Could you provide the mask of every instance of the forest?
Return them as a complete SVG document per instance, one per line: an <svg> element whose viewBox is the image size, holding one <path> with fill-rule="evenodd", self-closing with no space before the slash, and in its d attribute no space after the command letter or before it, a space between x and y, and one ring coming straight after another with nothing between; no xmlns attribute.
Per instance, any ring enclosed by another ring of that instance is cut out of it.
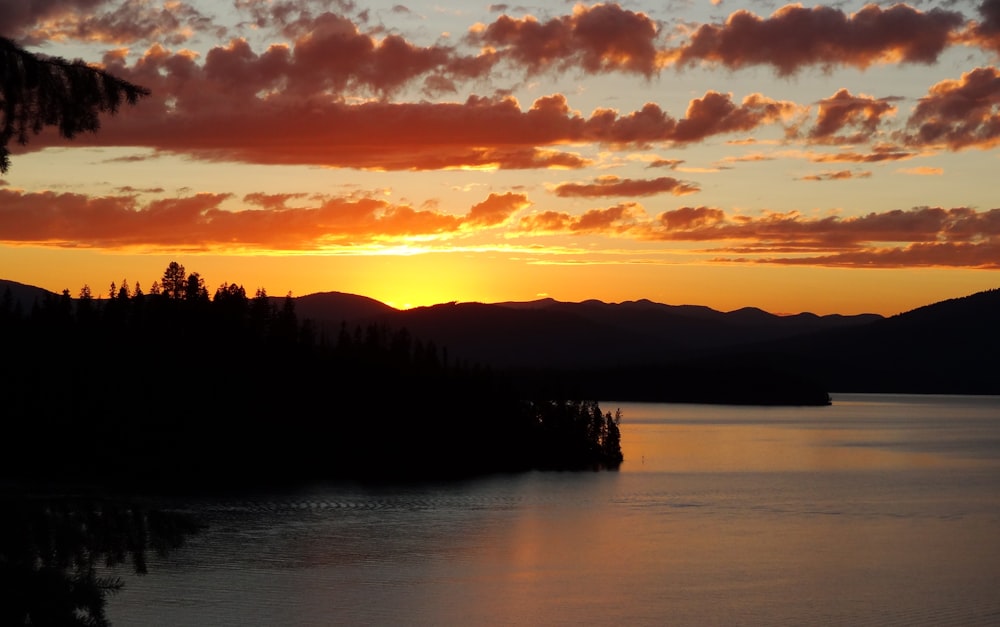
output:
<svg viewBox="0 0 1000 627"><path fill-rule="evenodd" d="M5 346L0 375L3 389L6 448L0 469L2 480L87 482L105 485L190 488L296 482L340 478L367 480L434 479L533 469L617 468L622 460L618 413L603 412L596 401L567 398L556 384L514 379L481 364L453 363L446 348L411 336L407 329L374 324L350 328L344 323L335 335L296 315L294 298L273 299L262 288L249 297L243 286L224 283L210 296L200 275L173 261L145 293L139 283L110 284L107 298L95 298L87 285L74 298L68 290L24 309L7 294L0 296L0 345Z"/></svg>

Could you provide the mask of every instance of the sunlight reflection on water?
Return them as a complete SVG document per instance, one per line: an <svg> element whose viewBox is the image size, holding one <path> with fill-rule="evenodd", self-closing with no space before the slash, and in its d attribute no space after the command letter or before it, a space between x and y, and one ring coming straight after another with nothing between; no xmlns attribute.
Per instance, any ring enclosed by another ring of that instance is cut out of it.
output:
<svg viewBox="0 0 1000 627"><path fill-rule="evenodd" d="M591 624L672 625L795 624L1000 624L1000 454L1000 399L847 396L824 408L747 408L676 405L621 404L626 463L618 473L528 473L455 483L373 488L351 485L324 485L294 493L174 501L168 505L195 513L209 527L168 560L154 564L148 577L127 579L126 589L111 601L109 616L118 625L278 624L567 625Z"/></svg>

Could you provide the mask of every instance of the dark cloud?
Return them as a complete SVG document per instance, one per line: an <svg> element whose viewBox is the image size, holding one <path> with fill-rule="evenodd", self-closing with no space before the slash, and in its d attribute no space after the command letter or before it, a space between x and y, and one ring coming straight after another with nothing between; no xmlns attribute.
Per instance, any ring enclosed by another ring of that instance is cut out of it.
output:
<svg viewBox="0 0 1000 627"><path fill-rule="evenodd" d="M981 67L966 73L958 80L945 80L934 85L920 101L907 121L906 143L911 146L944 146L953 150L968 148L990 148L1000 143L1000 70L994 67Z"/></svg>
<svg viewBox="0 0 1000 627"><path fill-rule="evenodd" d="M736 11L722 24L705 24L695 30L687 43L672 52L681 67L701 62L717 64L733 69L756 65L769 65L781 75L791 75L808 66L834 67L843 65L864 68L877 63L893 62L930 64L934 62L951 41L953 35L965 22L961 13L937 8L923 12L903 4L896 4L886 9L870 3L852 15L830 6L804 7L800 5L786 5L765 19L745 10Z"/></svg>
<svg viewBox="0 0 1000 627"><path fill-rule="evenodd" d="M832 97L818 102L817 121L809 133L810 140L828 143L855 143L870 140L884 117L895 113L896 109L890 99L884 98L879 99L862 95L854 96L847 89L841 88ZM854 134L846 136L837 135L848 128L857 130Z"/></svg>
<svg viewBox="0 0 1000 627"><path fill-rule="evenodd" d="M169 45L177 45L186 42L194 32L210 32L217 36L223 36L225 29L215 24L211 17L205 15L187 3L178 1L165 5L155 6L143 0L127 0L119 5L91 13L81 12L70 12L58 13L45 20L26 29L25 37L30 41L36 42L65 39L125 45L137 42L159 42Z"/></svg>
<svg viewBox="0 0 1000 627"><path fill-rule="evenodd" d="M751 130L761 125L773 123L791 115L800 108L794 104L786 101L776 101L757 94L748 95L739 106L733 102L731 95L710 91L701 98L692 100L683 119L679 121L672 139L680 144L700 141L712 135Z"/></svg>
<svg viewBox="0 0 1000 627"><path fill-rule="evenodd" d="M1000 0L984 0L977 8L982 18L978 23L972 24L969 30L965 35L965 42L1000 54Z"/></svg>
<svg viewBox="0 0 1000 627"><path fill-rule="evenodd" d="M108 0L0 0L0 34L9 37L20 40L24 38L25 32L44 20L56 19L82 13L88 13L108 2Z"/></svg>
<svg viewBox="0 0 1000 627"><path fill-rule="evenodd" d="M813 175L802 176L797 180L818 182L820 181L845 180L859 178L869 178L873 175L871 171L863 171L857 172L849 170L841 170L839 171L825 172Z"/></svg>
<svg viewBox="0 0 1000 627"><path fill-rule="evenodd" d="M649 196L664 193L670 193L678 196L697 192L701 189L696 185L680 181L671 177L661 177L654 179L624 179L614 176L603 176L590 183L564 183L555 187L554 192L559 197L579 197L590 198L616 196L623 197L636 197Z"/></svg>
<svg viewBox="0 0 1000 627"><path fill-rule="evenodd" d="M629 11L616 4L596 4L589 7L577 5L572 14L542 21L530 16L518 19L503 14L492 23L471 29L466 40L477 45L495 47L503 57L536 73L552 69L561 70L578 67L590 72L624 71L652 77L659 69L659 55L656 45L658 25L645 14Z"/></svg>

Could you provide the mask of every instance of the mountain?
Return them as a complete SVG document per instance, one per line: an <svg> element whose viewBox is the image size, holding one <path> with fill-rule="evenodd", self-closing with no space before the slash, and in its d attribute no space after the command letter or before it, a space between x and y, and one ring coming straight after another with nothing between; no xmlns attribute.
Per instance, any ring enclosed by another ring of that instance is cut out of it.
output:
<svg viewBox="0 0 1000 627"><path fill-rule="evenodd" d="M503 307L526 308L573 313L594 321L661 339L681 349L702 349L775 339L806 333L875 321L883 318L875 314L848 316L834 315L820 316L810 313L803 313L792 316L780 316L755 308L746 308L724 313L703 306L683 305L667 305L644 300L611 304L591 299L580 303L567 303L548 299L526 303L497 303Z"/></svg>
<svg viewBox="0 0 1000 627"><path fill-rule="evenodd" d="M340 322L352 322L371 319L396 311L390 306L374 299L363 296L334 291L317 293L295 298L295 306L297 315L301 318L306 318L335 324L339 327Z"/></svg>
<svg viewBox="0 0 1000 627"><path fill-rule="evenodd" d="M841 316L817 316L813 314L779 316L762 311L747 309L726 313L699 306L671 306L645 300L611 304L595 300L573 303L545 299L531 302L471 303L450 303L406 310L374 309L374 314L352 317L331 304L328 310L313 301L308 310L297 305L298 315L313 318L330 332L344 321L351 325L377 323L395 328L404 327L416 337L447 347L451 358L503 368L586 368L639 364L654 364L741 345L781 339L812 332L856 326L882 319L879 315Z"/></svg>
<svg viewBox="0 0 1000 627"><path fill-rule="evenodd" d="M703 306L661 304L645 300L610 303L593 300L570 303L547 299L526 302L454 303L404 310L375 310L375 315L352 320L353 324L377 323L406 328L416 337L447 348L451 359L529 373L541 370L561 370L580 387L648 400L718 398L724 388L741 398L758 393L764 399L785 380L836 391L936 393L1000 393L1000 326L1000 289L929 305L888 318L873 314L818 316L807 312L783 317L751 307L723 313ZM322 320L323 310L311 310Z"/></svg>
<svg viewBox="0 0 1000 627"><path fill-rule="evenodd" d="M1000 288L933 304L855 328L832 330L758 346L758 353L785 356L825 382L829 389L845 392L872 392L1000 394Z"/></svg>
<svg viewBox="0 0 1000 627"><path fill-rule="evenodd" d="M0 299L4 299L9 290L12 301L12 306L19 306L24 313L30 312L32 307L36 301L40 302L48 297L55 296L55 294L45 289L8 280L0 279Z"/></svg>
<svg viewBox="0 0 1000 627"><path fill-rule="evenodd" d="M345 322L351 330L373 324L407 329L412 336L446 351L451 363L479 364L520 373L527 379L539 373L558 371L565 386L586 387L587 395L652 400L718 398L726 388L741 398L755 395L765 399L788 381L844 392L1000 393L1000 290L996 289L928 305L888 318L873 314L819 316L809 313L781 316L750 307L727 312L692 305L669 305L643 300L610 303L594 300L573 303L547 299L526 302L450 303L401 311L371 298L339 292L324 292L294 298L298 318L314 320L332 339ZM0 296L8 292L26 313L35 301L53 295L46 290L0 279Z"/></svg>

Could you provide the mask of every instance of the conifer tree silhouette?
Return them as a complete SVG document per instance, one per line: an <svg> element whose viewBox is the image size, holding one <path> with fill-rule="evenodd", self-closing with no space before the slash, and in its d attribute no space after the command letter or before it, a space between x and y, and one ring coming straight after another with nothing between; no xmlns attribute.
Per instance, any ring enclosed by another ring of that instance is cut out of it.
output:
<svg viewBox="0 0 1000 627"><path fill-rule="evenodd" d="M70 139L82 132L96 132L100 126L99 113L115 114L123 101L133 106L140 98L150 95L149 89L116 77L81 60L68 61L60 57L37 55L25 50L9 39L0 36L0 173L6 173L10 167L9 141L15 140L22 145L26 144L30 135L39 133L47 126L56 126L61 136Z"/></svg>

